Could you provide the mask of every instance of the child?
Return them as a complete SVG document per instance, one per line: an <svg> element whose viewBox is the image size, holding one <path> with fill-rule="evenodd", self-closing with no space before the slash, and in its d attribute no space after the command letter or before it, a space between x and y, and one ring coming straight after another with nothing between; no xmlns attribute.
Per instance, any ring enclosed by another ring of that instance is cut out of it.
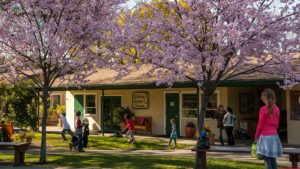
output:
<svg viewBox="0 0 300 169"><path fill-rule="evenodd" d="M88 141L89 131L89 122L87 118L86 117L83 121L84 126L83 139L83 147L86 148L87 148Z"/></svg>
<svg viewBox="0 0 300 169"><path fill-rule="evenodd" d="M168 146L169 148L170 146L170 145L173 139L174 139L175 147L174 148L178 147L177 146L176 139L178 138L176 128L176 124L175 119L171 119L170 121L171 125L172 130L171 128L170 140Z"/></svg>
<svg viewBox="0 0 300 169"><path fill-rule="evenodd" d="M73 135L75 134L71 131L70 126L66 118L66 113L62 113L62 115L61 117L58 113L57 115L59 119L60 118L63 125L63 130L61 132L62 139L63 141L67 141L67 139L65 135L66 132L70 134L71 137L75 136Z"/></svg>
<svg viewBox="0 0 300 169"><path fill-rule="evenodd" d="M77 148L78 152L84 152L82 146L82 126L83 128L80 117L81 116L81 112L79 111L77 111L76 113L76 117L77 115L75 126L76 124L76 134L78 137L78 141L74 142L69 144L70 150L72 150L72 146L73 147Z"/></svg>
<svg viewBox="0 0 300 169"><path fill-rule="evenodd" d="M125 136L128 140L128 142L129 144L134 142L135 140L134 136L135 128L133 123L132 118L130 114L125 114L124 117L126 123L126 127L123 130L123 132L127 130L125 129L128 129L126 134Z"/></svg>
<svg viewBox="0 0 300 169"><path fill-rule="evenodd" d="M200 142L200 146L203 150L204 149L210 148L208 137L209 131L210 130L208 126L204 126L203 130L201 131L200 140L201 140Z"/></svg>
<svg viewBox="0 0 300 169"><path fill-rule="evenodd" d="M282 147L280 139L278 136L277 130L279 125L280 111L279 107L276 104L276 97L275 92L271 89L268 88L263 91L261 95L261 99L264 103L265 105L264 106L260 108L259 116L259 120L257 125L255 137L255 141L257 141L257 148L256 153L264 158L265 164L266 169L277 169L277 165L276 158L282 155L283 151L282 152Z"/></svg>

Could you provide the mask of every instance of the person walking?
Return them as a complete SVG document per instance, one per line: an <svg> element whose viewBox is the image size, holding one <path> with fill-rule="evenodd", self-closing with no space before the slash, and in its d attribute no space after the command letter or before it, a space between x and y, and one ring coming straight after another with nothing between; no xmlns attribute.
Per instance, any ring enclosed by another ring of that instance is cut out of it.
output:
<svg viewBox="0 0 300 169"><path fill-rule="evenodd" d="M66 113L62 113L62 116L59 116L59 114L57 114L58 118L60 118L61 121L63 126L63 130L61 132L62 139L63 141L67 141L67 139L65 135L66 131L72 138L74 135L75 134L71 131L70 126L66 118Z"/></svg>
<svg viewBox="0 0 300 169"><path fill-rule="evenodd" d="M218 107L217 116L216 114L217 124L217 128L219 128L219 140L221 145L224 145L223 136L224 125L223 124L223 120L226 113L226 112L223 105L219 105Z"/></svg>
<svg viewBox="0 0 300 169"><path fill-rule="evenodd" d="M277 169L277 165L276 158L282 155L283 152L281 143L278 135L277 130L279 124L280 112L278 106L275 104L276 100L275 92L271 89L268 88L263 91L261 95L261 99L265 105L264 106L260 108L259 115L259 120L257 125L255 137L255 141L257 142L257 152L256 152L258 155L263 157L265 164L265 168L268 169Z"/></svg>
<svg viewBox="0 0 300 169"><path fill-rule="evenodd" d="M82 133L82 128L83 126L80 118L81 114L81 113L82 112L78 111L77 110L76 115L77 116L75 126L76 130L75 134L78 136L78 140L72 143L71 142L69 146L70 148L71 151L73 147L77 148L77 151L80 152L84 152L82 142L83 144Z"/></svg>
<svg viewBox="0 0 300 169"><path fill-rule="evenodd" d="M224 115L223 124L224 125L227 136L228 143L226 144L229 145L235 145L235 142L233 134L234 122L235 124L236 119L235 114L234 116L232 108L228 107L227 108L227 113Z"/></svg>
<svg viewBox="0 0 300 169"><path fill-rule="evenodd" d="M176 149L177 145L176 139L178 138L177 133L176 127L176 123L175 119L171 119L170 121L171 125L171 130L170 139L168 145L169 148L172 141L173 139L174 141L174 145L175 143L174 149L175 147Z"/></svg>

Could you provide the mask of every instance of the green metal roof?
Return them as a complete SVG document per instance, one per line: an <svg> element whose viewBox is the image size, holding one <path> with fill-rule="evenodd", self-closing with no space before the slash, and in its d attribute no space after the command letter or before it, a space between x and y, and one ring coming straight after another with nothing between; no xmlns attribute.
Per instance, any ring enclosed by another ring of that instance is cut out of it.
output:
<svg viewBox="0 0 300 169"><path fill-rule="evenodd" d="M138 84L121 84L101 85L85 85L77 87L76 86L62 87L54 87L53 86L52 91L56 91L77 90L102 90L102 89L106 90L110 90L131 89L152 89L165 88L169 88L169 86L165 85L161 85L157 86L156 83L140 83ZM278 83L282 83L282 79L267 79L269 80L263 79L257 79L253 80L230 80L222 82L219 86L220 87L242 87L261 86L277 86ZM188 82L175 82L172 88L189 88L196 87L196 83Z"/></svg>

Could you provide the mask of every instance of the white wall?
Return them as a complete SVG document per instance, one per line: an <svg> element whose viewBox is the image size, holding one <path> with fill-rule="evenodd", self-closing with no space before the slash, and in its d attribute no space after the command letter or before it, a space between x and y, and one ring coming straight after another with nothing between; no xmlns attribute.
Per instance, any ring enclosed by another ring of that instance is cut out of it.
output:
<svg viewBox="0 0 300 169"><path fill-rule="evenodd" d="M75 125L74 110L74 98L73 94L69 91L66 91L66 116L71 128L72 129L74 130L75 129Z"/></svg>

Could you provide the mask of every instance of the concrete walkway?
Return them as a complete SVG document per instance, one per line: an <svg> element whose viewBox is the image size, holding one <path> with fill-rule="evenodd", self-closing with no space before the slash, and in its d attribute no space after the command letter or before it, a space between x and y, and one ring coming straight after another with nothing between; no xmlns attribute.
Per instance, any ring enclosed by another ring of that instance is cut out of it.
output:
<svg viewBox="0 0 300 169"><path fill-rule="evenodd" d="M134 155L155 156L166 156L187 157L195 157L195 152L191 152L191 148L181 149L159 150L86 150L86 152L80 154L94 155L99 154L114 154L127 155L129 154ZM263 163L263 161L261 160L256 160L252 158L250 154L244 153L215 153L212 152L208 153L208 158L215 159L220 159L238 161L243 161L255 163ZM62 154L66 154L70 155L76 153L78 153L77 152L65 150L49 150L48 149L47 154L57 155ZM291 166L287 155L281 156L283 157L276 159L278 160L278 164L287 166ZM27 151L27 153L32 154L39 154L39 149L32 149ZM5 150L0 152L0 154L13 154L13 151L7 150Z"/></svg>

